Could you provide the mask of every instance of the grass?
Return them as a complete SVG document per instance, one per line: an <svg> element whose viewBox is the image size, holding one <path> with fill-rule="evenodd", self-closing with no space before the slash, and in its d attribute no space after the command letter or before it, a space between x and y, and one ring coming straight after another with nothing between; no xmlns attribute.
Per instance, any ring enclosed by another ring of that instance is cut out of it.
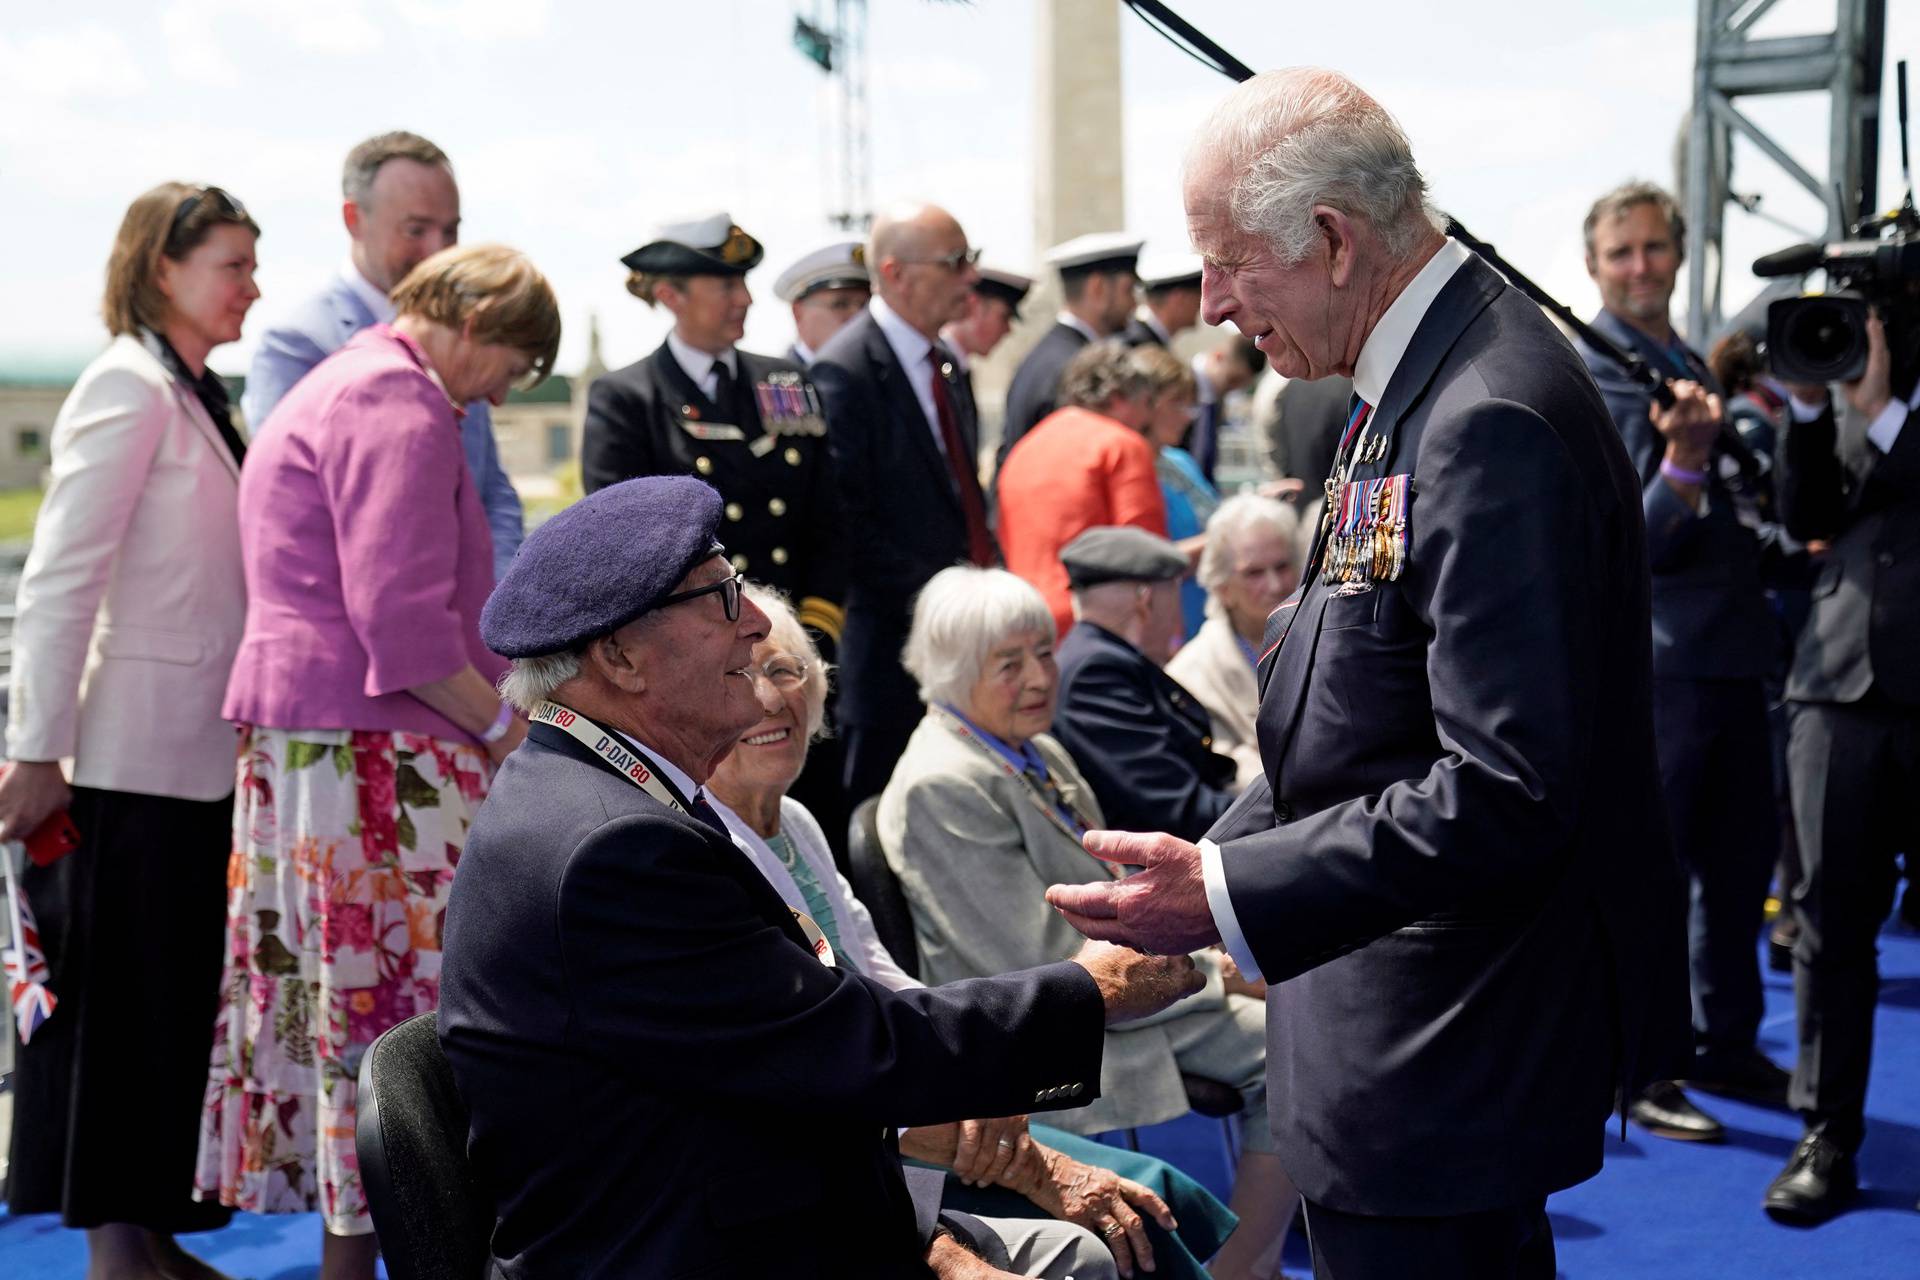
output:
<svg viewBox="0 0 1920 1280"><path fill-rule="evenodd" d="M0 490L0 543L30 541L43 494L39 488Z"/></svg>

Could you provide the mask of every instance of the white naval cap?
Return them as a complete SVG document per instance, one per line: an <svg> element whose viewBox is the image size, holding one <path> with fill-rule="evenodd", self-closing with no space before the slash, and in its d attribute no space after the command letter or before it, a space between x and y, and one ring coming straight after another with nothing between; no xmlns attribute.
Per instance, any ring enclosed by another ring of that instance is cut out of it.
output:
<svg viewBox="0 0 1920 1280"><path fill-rule="evenodd" d="M1142 288L1150 292L1184 285L1199 286L1202 276L1202 263L1199 256L1189 251L1176 253L1158 253L1149 255L1140 262L1137 274Z"/></svg>
<svg viewBox="0 0 1920 1280"><path fill-rule="evenodd" d="M850 240L833 243L811 252L789 266L775 281L772 292L783 302L794 302L821 288L870 287L870 276L865 264L865 247L862 241Z"/></svg>
<svg viewBox="0 0 1920 1280"><path fill-rule="evenodd" d="M1133 269L1144 241L1121 231L1088 233L1049 248L1042 256L1046 264L1062 272L1081 271L1104 267Z"/></svg>
<svg viewBox="0 0 1920 1280"><path fill-rule="evenodd" d="M978 268L978 278L973 287L975 292L984 296L1004 300L1008 306L1014 319L1020 319L1019 306L1033 286L1033 279L1023 274L992 266L983 265Z"/></svg>
<svg viewBox="0 0 1920 1280"><path fill-rule="evenodd" d="M765 253L760 243L742 230L723 209L659 223L649 231L642 246L622 258L623 263L636 272L739 275L758 265Z"/></svg>

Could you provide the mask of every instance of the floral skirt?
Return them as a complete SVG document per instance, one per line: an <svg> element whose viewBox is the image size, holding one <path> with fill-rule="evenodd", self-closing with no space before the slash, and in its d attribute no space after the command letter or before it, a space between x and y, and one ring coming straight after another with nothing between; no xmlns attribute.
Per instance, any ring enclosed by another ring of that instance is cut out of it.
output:
<svg viewBox="0 0 1920 1280"><path fill-rule="evenodd" d="M247 728L241 738L228 885L225 966L201 1126L194 1195L255 1213L320 1211L328 1232L345 1235L372 1231L354 1147L356 1079L361 1057L380 1032L437 1005L444 915L455 866L493 770L487 755L477 747L410 733Z"/></svg>

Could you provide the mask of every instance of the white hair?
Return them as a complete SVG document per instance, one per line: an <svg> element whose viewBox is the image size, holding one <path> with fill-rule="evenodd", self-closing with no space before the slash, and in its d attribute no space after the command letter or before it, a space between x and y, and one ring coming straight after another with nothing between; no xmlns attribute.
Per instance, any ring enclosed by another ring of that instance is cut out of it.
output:
<svg viewBox="0 0 1920 1280"><path fill-rule="evenodd" d="M1193 140L1186 161L1189 173L1202 164L1223 162L1232 179L1228 207L1235 226L1269 243L1284 266L1296 265L1309 255L1319 237L1311 212L1315 205L1328 205L1369 223L1394 259L1404 259L1445 222L1427 199L1427 184L1415 164L1406 135L1389 113L1344 75L1320 68L1290 68L1262 73L1241 84L1216 106Z"/></svg>
<svg viewBox="0 0 1920 1280"><path fill-rule="evenodd" d="M1051 638L1056 630L1053 615L1042 594L1029 583L1006 570L959 565L942 570L927 583L915 602L910 633L903 654L903 664L918 682L921 698L929 704L942 703L965 707L991 650L1012 636L1039 631Z"/></svg>
<svg viewBox="0 0 1920 1280"><path fill-rule="evenodd" d="M748 582L743 587L743 595L765 613L769 620L769 641L804 663L806 674L802 685L806 709L806 735L809 741L825 737L825 714L831 665L825 662L806 629L798 620L785 594L776 588L755 582Z"/></svg>
<svg viewBox="0 0 1920 1280"><path fill-rule="evenodd" d="M1290 551L1297 538L1299 517L1293 508L1275 499L1255 493L1242 493L1229 498L1219 506L1206 525L1206 540L1196 574L1198 582L1212 596L1229 580L1237 567L1232 542L1256 528L1268 528L1286 541Z"/></svg>
<svg viewBox="0 0 1920 1280"><path fill-rule="evenodd" d="M581 657L577 651L564 651L559 653L512 659L508 669L500 678L497 686L500 696L523 713L530 713L539 703L549 700L560 687L581 674Z"/></svg>

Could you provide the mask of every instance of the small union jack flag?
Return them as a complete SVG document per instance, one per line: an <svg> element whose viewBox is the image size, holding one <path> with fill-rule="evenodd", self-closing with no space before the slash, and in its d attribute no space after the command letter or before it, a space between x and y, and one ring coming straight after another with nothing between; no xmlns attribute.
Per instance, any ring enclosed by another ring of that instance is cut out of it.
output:
<svg viewBox="0 0 1920 1280"><path fill-rule="evenodd" d="M9 942L0 956L4 963L17 1034L23 1044L28 1043L32 1035L54 1011L57 1001L47 986L51 976L30 906L15 874L15 855L21 847L16 841L0 845L0 871L5 877L8 912Z"/></svg>

